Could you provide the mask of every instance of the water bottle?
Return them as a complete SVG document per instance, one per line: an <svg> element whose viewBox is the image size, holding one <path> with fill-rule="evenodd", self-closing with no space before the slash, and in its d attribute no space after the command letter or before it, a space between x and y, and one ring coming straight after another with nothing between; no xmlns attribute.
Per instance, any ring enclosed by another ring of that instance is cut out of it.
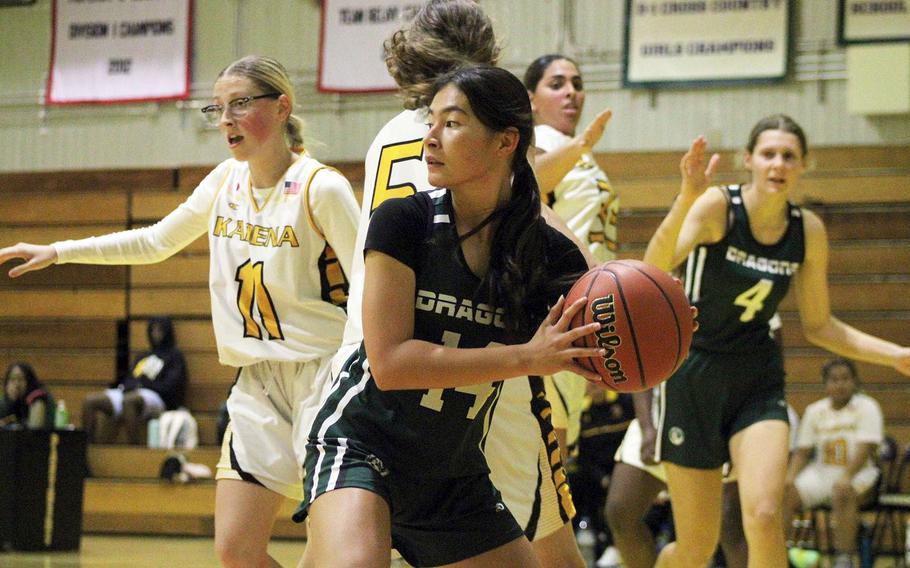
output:
<svg viewBox="0 0 910 568"><path fill-rule="evenodd" d="M148 421L147 428L147 446L150 448L160 448L160 420L157 418L153 418Z"/></svg>
<svg viewBox="0 0 910 568"><path fill-rule="evenodd" d="M597 536L590 519L584 516L579 522L576 538L577 544L583 558L586 566L590 567L594 566L596 559Z"/></svg>
<svg viewBox="0 0 910 568"><path fill-rule="evenodd" d="M65 401L61 399L62 400L57 401L54 417L54 429L65 429L69 427L70 423L70 419L69 412L66 406Z"/></svg>

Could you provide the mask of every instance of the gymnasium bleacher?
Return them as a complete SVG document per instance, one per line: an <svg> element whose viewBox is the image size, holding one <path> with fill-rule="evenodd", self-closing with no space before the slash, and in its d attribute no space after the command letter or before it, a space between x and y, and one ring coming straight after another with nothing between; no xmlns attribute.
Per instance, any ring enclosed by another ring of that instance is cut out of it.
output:
<svg viewBox="0 0 910 568"><path fill-rule="evenodd" d="M150 315L165 314L174 317L178 342L191 369L187 403L199 423L201 448L188 453L188 459L214 467L218 457L215 428L216 413L233 380L236 370L218 365L209 313L207 241L204 236L164 263L134 267L63 265L12 280L0 277L0 367L17 360L29 361L57 397L64 399L78 425L84 394L103 388L115 377L118 321L129 320L130 354L145 349L145 322ZM907 345L910 339L910 147L813 148L814 167L805 176L796 199L814 209L827 223L831 245L830 277L832 309L840 318L864 330ZM193 167L174 169L0 174L5 199L0 200L0 246L20 241L45 243L146 225L168 213L188 195L210 168ZM86 482L84 532L212 535L214 484L208 481L178 487L157 481L158 470L166 451L111 445L90 447L89 459L93 477ZM606 153L597 157L621 195L620 256L639 259L678 187L678 152ZM783 328L790 400L800 413L808 403L823 396L818 369L830 355L807 344L800 331L794 298L789 297L783 305ZM882 404L888 432L903 445L910 441L910 391L907 380L888 368L859 364L866 390ZM746 181L746 174L735 166L734 152L726 152L718 182ZM287 500L274 534L300 537L304 530L286 520L296 504ZM336 164L357 188L363 181L361 164Z"/></svg>

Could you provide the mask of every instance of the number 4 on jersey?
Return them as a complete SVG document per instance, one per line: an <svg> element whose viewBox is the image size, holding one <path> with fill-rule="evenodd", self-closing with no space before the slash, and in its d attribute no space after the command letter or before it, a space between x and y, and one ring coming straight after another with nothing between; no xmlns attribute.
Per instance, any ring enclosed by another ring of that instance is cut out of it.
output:
<svg viewBox="0 0 910 568"><path fill-rule="evenodd" d="M239 284L237 299L237 304L244 321L244 337L252 337L258 339L263 339L262 330L254 318L254 311L257 307L262 325L267 331L269 340L284 339L279 320L273 303L263 280L263 261L253 263L249 259L237 268L235 279Z"/></svg>
<svg viewBox="0 0 910 568"><path fill-rule="evenodd" d="M768 279L762 279L751 287L737 296L733 304L745 308L740 317L740 322L747 322L752 321L757 313L762 310L764 301L772 291L773 285L773 281Z"/></svg>

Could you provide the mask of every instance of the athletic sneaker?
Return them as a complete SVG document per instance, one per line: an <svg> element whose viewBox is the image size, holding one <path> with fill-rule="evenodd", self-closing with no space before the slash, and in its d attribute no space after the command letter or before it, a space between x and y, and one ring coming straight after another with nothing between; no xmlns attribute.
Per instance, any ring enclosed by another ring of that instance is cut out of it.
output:
<svg viewBox="0 0 910 568"><path fill-rule="evenodd" d="M832 565L832 568L856 568L852 558L851 554L839 554L836 559Z"/></svg>
<svg viewBox="0 0 910 568"><path fill-rule="evenodd" d="M820 557L819 551L794 547L788 550L788 557L790 564L793 568L815 568L819 567Z"/></svg>
<svg viewBox="0 0 910 568"><path fill-rule="evenodd" d="M597 568L622 568L623 566L621 556L618 550L615 546L610 546L605 549L603 553L596 563Z"/></svg>

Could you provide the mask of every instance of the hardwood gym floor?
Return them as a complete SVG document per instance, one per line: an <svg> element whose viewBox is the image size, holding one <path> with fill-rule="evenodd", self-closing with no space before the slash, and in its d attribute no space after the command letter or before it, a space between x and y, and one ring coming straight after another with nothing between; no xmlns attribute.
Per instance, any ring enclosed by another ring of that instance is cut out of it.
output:
<svg viewBox="0 0 910 568"><path fill-rule="evenodd" d="M179 568L215 568L219 566L214 554L212 538L203 537L160 537L83 535L80 552L33 553L17 552L0 552L0 568ZM305 546L305 542L290 540L273 540L269 547L270 554L285 567L295 567Z"/></svg>

